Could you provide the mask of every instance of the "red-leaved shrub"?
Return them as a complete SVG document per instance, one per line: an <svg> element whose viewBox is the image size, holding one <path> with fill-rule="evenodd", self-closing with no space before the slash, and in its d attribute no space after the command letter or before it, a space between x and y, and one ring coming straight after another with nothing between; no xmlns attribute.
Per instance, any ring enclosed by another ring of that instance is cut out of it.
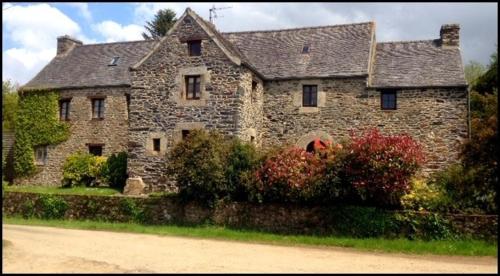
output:
<svg viewBox="0 0 500 276"><path fill-rule="evenodd" d="M301 148L293 147L283 149L267 159L261 167L256 173L257 183L257 190L265 201L297 202L304 201L314 196L316 192L316 186L321 179L324 169L324 163L318 154L308 152Z"/></svg>
<svg viewBox="0 0 500 276"><path fill-rule="evenodd" d="M349 151L346 162L346 174L362 198L375 203L384 205L399 202L399 198L409 190L411 177L416 173L424 161L424 155L421 146L409 136L404 134L398 135L385 136L376 129L371 129L359 135L353 132L351 134L351 143L347 146Z"/></svg>

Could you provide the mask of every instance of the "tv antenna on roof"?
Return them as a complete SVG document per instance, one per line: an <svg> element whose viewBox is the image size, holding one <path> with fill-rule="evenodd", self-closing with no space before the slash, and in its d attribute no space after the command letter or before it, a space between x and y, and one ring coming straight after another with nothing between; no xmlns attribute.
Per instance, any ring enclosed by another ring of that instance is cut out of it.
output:
<svg viewBox="0 0 500 276"><path fill-rule="evenodd" d="M226 7L216 8L214 4L209 10L209 21L213 24L214 19L219 17L216 12L216 10L219 10L233 8L231 7ZM221 15L220 17L222 17Z"/></svg>

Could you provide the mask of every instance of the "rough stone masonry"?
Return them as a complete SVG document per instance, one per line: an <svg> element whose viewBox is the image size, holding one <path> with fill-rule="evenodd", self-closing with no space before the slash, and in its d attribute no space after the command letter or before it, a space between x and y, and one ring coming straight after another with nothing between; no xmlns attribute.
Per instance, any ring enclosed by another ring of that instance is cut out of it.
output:
<svg viewBox="0 0 500 276"><path fill-rule="evenodd" d="M58 38L58 54L36 77L24 86L22 90L41 89L60 91L62 98L71 98L69 123L73 125L71 139L61 144L48 147L46 163L39 165L40 173L28 179L16 180L21 183L60 185L62 175L61 166L66 157L77 150L90 150L89 145L102 144L104 156L123 150L129 151L128 170L130 181L147 192L177 189L165 174L166 154L191 128L215 129L227 135L233 135L264 148L276 145L291 144L306 148L315 138L338 141L348 136L350 130L377 127L385 133L407 133L423 145L429 160L423 172L435 171L457 161L460 143L468 136L468 92L461 60L458 24L444 24L437 39L376 43L374 22L277 30L223 33L188 8L162 40L155 40L84 45L80 41L64 36ZM93 121L91 99L103 96L105 108L104 118ZM199 97L189 98L194 88Z"/></svg>

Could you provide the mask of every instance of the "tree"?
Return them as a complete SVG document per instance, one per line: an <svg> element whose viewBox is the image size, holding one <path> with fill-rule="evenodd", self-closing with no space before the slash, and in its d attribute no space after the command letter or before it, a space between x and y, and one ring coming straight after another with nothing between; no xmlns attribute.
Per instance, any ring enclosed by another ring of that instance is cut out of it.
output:
<svg viewBox="0 0 500 276"><path fill-rule="evenodd" d="M475 85L480 76L482 76L486 71L486 69L484 65L476 61L469 61L469 62L464 68L465 77L467 81L468 84L472 87Z"/></svg>
<svg viewBox="0 0 500 276"><path fill-rule="evenodd" d="M14 84L9 80L2 82L2 128L5 132L5 130L12 130L14 129L16 114L17 114L18 104L17 84Z"/></svg>
<svg viewBox="0 0 500 276"><path fill-rule="evenodd" d="M146 23L145 27L148 33L143 32L142 34L143 38L147 40L156 39L165 36L169 29L174 25L177 20L176 18L176 14L173 10L169 9L160 9L157 13L152 21Z"/></svg>
<svg viewBox="0 0 500 276"><path fill-rule="evenodd" d="M488 70L483 75L479 77L476 83L473 87L473 91L474 90L482 94L488 93L493 94L496 90L497 92L497 81L498 77L497 66L498 63L497 58L497 52L496 52L491 55L491 57L490 64Z"/></svg>

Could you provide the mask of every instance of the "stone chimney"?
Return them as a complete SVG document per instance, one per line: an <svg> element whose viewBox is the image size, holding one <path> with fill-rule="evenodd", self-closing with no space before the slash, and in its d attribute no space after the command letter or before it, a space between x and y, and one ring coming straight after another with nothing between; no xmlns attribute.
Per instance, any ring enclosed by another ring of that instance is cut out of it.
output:
<svg viewBox="0 0 500 276"><path fill-rule="evenodd" d="M440 31L441 45L444 47L459 47L459 32L460 28L459 24L446 24L441 27Z"/></svg>
<svg viewBox="0 0 500 276"><path fill-rule="evenodd" d="M82 42L71 37L67 35L65 35L63 36L57 37L57 55L65 54L66 53L70 51L74 46L78 45L79 46L84 44Z"/></svg>

